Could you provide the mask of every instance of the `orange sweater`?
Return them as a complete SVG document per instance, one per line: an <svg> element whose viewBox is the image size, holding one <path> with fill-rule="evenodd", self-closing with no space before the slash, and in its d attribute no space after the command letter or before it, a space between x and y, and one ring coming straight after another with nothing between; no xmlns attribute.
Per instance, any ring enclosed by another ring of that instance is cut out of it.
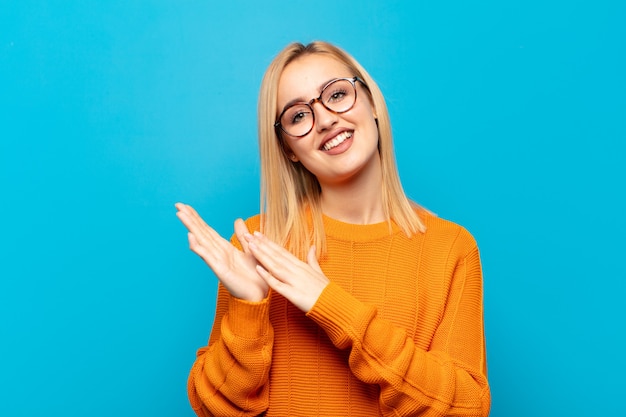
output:
<svg viewBox="0 0 626 417"><path fill-rule="evenodd" d="M306 315L275 292L259 304L232 298L220 284L214 324L208 346L200 348L189 378L188 391L191 404L198 416L254 416L264 413L269 416L487 416L490 408L490 393L486 376L486 361L483 327L482 282L479 253L473 237L460 226L425 213L420 213L428 230L409 239L394 223L390 234L388 224L352 225L325 217L324 224L327 240L327 253L319 262L330 282L311 311ZM246 221L250 230L258 230L260 220L257 216Z"/></svg>

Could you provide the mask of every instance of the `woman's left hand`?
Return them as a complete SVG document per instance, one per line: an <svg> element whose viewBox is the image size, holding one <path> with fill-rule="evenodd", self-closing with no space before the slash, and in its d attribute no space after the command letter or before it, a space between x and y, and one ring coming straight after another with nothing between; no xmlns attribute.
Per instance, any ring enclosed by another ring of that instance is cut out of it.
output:
<svg viewBox="0 0 626 417"><path fill-rule="evenodd" d="M260 265L257 265L257 271L272 289L283 296L303 312L308 313L317 301L322 292L330 281L323 273L315 256L315 246L311 247L307 256L307 263L303 262L284 248L270 240L258 231L253 235L248 233L245 237L249 244L249 249Z"/></svg>

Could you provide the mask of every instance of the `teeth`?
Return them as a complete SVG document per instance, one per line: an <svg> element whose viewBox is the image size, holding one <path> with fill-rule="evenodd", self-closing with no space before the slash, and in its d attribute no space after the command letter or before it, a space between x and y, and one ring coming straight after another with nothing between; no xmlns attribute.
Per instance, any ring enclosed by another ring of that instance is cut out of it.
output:
<svg viewBox="0 0 626 417"><path fill-rule="evenodd" d="M323 145L323 149L327 151L337 146L342 143L347 139L351 137L352 137L353 133L351 132L343 132L331 140L327 142Z"/></svg>

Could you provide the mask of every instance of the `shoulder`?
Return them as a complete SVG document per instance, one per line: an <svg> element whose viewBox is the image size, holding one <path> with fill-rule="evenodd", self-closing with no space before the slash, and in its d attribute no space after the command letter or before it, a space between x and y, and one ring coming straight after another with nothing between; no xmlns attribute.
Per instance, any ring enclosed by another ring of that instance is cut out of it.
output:
<svg viewBox="0 0 626 417"><path fill-rule="evenodd" d="M464 227L450 220L444 219L424 210L419 210L418 214L420 218L426 226L426 230L424 234L424 239L428 242L442 244L462 253L466 254L471 251L477 249L477 244L475 239L471 233Z"/></svg>

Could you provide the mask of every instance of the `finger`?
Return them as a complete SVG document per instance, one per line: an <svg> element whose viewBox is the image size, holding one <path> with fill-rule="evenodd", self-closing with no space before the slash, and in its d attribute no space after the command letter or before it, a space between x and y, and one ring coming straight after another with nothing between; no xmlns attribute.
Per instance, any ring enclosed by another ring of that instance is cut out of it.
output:
<svg viewBox="0 0 626 417"><path fill-rule="evenodd" d="M187 205L186 206L186 210L194 220L205 223L204 222L204 221L197 211L191 206Z"/></svg>
<svg viewBox="0 0 626 417"><path fill-rule="evenodd" d="M174 206L178 209L177 216L188 228L199 224L199 217L197 213L191 206L186 205L182 203L178 203Z"/></svg>
<svg viewBox="0 0 626 417"><path fill-rule="evenodd" d="M206 224L206 223L194 208L188 205L184 205L183 208L182 212L186 214L193 223L199 226Z"/></svg>
<svg viewBox="0 0 626 417"><path fill-rule="evenodd" d="M213 243L217 243L221 244L223 239L213 228L208 225L192 207L188 205L180 204L180 211L176 214L190 232L194 234L200 244L205 244L206 242Z"/></svg>
<svg viewBox="0 0 626 417"><path fill-rule="evenodd" d="M205 224L203 228L198 229L190 226L188 236L190 249L199 256L216 272L216 268L224 265L224 261L229 258L233 251L238 252L231 242L223 238L209 226ZM186 214L182 213L181 217L185 218Z"/></svg>
<svg viewBox="0 0 626 417"><path fill-rule="evenodd" d="M207 263L215 273L219 276L219 271L223 269L224 263L229 256L229 251L237 251L230 242L220 237L219 239L208 241L209 240L200 241L197 236L190 232L188 234L189 244L189 248Z"/></svg>
<svg viewBox="0 0 626 417"><path fill-rule="evenodd" d="M276 259L279 264L287 260L298 259L293 254L283 247L270 240L266 236L256 230L252 235L249 234L245 236L249 243L253 243L257 247L259 254Z"/></svg>
<svg viewBox="0 0 626 417"><path fill-rule="evenodd" d="M176 206L179 211L177 214L182 214L188 221L186 225L193 226L202 227L207 224L192 206L181 203L177 203Z"/></svg>
<svg viewBox="0 0 626 417"><path fill-rule="evenodd" d="M287 282L283 281L278 277L268 271L260 265L256 265L256 269L257 273L266 283L272 290L280 294L303 312L309 312L321 294L321 290L311 294L308 286L297 286L292 282Z"/></svg>
<svg viewBox="0 0 626 417"><path fill-rule="evenodd" d="M176 204L175 202L175 207L177 210L176 214L179 219L180 219L180 215L186 211L186 205L183 203L177 202Z"/></svg>
<svg viewBox="0 0 626 417"><path fill-rule="evenodd" d="M260 265L256 265L256 270L259 275L268 285L271 288L280 294L284 295L286 284L276 278L264 268Z"/></svg>
<svg viewBox="0 0 626 417"><path fill-rule="evenodd" d="M204 235L210 235L211 233L207 226L205 222L200 223L198 220L193 218L188 212L184 211L177 212L177 216L179 219L188 230L190 232L197 236L200 239Z"/></svg>
<svg viewBox="0 0 626 417"><path fill-rule="evenodd" d="M192 232L188 233L189 248L201 258L210 266L212 267L214 262L215 256L215 252L213 251L207 250L205 246L199 243L195 235Z"/></svg>
<svg viewBox="0 0 626 417"><path fill-rule="evenodd" d="M183 211L178 211L176 214L177 217L190 232L195 230L196 229L196 225L195 224L189 216Z"/></svg>
<svg viewBox="0 0 626 417"><path fill-rule="evenodd" d="M246 236L250 234L247 226L243 220L239 218L235 220L234 227L235 233L237 238L243 249L244 253L250 253Z"/></svg>
<svg viewBox="0 0 626 417"><path fill-rule="evenodd" d="M194 211L192 207L186 204L182 203L178 202L180 203L176 203L175 206L179 212L187 213L190 217L191 216L193 211Z"/></svg>
<svg viewBox="0 0 626 417"><path fill-rule="evenodd" d="M266 238L256 231L253 235L247 235L245 239L248 239L249 245L251 252L257 260L260 263L278 279L283 280L288 279L290 276L297 275L298 269L304 264L290 252Z"/></svg>

